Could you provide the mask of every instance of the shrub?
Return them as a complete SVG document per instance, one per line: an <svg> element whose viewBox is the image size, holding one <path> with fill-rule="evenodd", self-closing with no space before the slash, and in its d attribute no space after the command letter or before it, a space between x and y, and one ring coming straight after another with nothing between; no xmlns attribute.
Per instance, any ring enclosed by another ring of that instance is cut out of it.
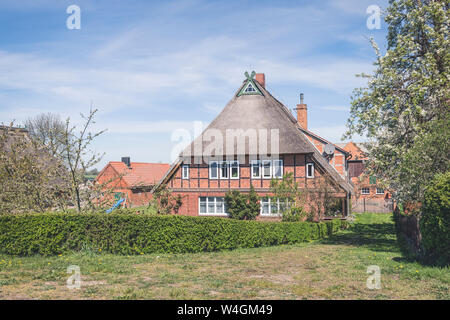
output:
<svg viewBox="0 0 450 320"><path fill-rule="evenodd" d="M422 237L422 243L423 257L426 262L439 265L450 265L450 172L446 173L437 175L427 187L424 196L424 200L422 210L422 215L420 221L420 229Z"/></svg>
<svg viewBox="0 0 450 320"><path fill-rule="evenodd" d="M253 187L252 185L248 194L243 194L236 190L231 190L226 193L225 198L225 203L227 212L230 218L240 220L254 220L260 212L259 197Z"/></svg>
<svg viewBox="0 0 450 320"><path fill-rule="evenodd" d="M252 221L242 221L213 217L194 217L171 215L141 215L120 213L102 214L98 213L88 214L71 214L53 213L49 214L6 215L0 216L0 252L5 254L24 255L31 255L35 254L48 255L59 254L68 251L79 251L85 248L97 248L105 252L117 254L164 253L202 252L288 244L323 238L346 226L346 221L336 220L319 223L296 222L292 223Z"/></svg>
<svg viewBox="0 0 450 320"><path fill-rule="evenodd" d="M284 211L282 215L282 221L285 222L296 222L304 220L307 214L302 208L294 207L293 208L289 208Z"/></svg>

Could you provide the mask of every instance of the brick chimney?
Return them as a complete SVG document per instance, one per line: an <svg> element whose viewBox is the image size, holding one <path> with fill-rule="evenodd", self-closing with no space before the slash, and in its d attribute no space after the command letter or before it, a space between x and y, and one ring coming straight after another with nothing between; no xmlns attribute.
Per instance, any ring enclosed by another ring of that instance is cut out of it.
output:
<svg viewBox="0 0 450 320"><path fill-rule="evenodd" d="M302 92L300 95L300 102L294 110L298 111L297 112L297 121L300 126L304 129L307 130L307 105L303 103L304 95Z"/></svg>
<svg viewBox="0 0 450 320"><path fill-rule="evenodd" d="M265 88L265 74L263 73L256 73L255 78L255 79L261 86Z"/></svg>

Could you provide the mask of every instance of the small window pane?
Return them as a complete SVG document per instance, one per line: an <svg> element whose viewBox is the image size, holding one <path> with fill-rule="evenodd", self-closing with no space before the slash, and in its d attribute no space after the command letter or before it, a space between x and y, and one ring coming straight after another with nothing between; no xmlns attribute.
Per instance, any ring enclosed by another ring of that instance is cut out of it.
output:
<svg viewBox="0 0 450 320"><path fill-rule="evenodd" d="M207 213L206 201L206 197L200 197L200 213Z"/></svg>
<svg viewBox="0 0 450 320"><path fill-rule="evenodd" d="M216 200L216 213L224 213L224 198L220 197L217 197Z"/></svg>
<svg viewBox="0 0 450 320"><path fill-rule="evenodd" d="M185 165L184 165L182 169L182 178L184 179L188 179L189 177L189 166Z"/></svg>
<svg viewBox="0 0 450 320"><path fill-rule="evenodd" d="M222 162L221 165L221 178L228 178L228 163L226 162Z"/></svg>
<svg viewBox="0 0 450 320"><path fill-rule="evenodd" d="M239 176L239 162L237 161L233 161L231 164L231 178L238 178Z"/></svg>
<svg viewBox="0 0 450 320"><path fill-rule="evenodd" d="M268 161L263 161L263 176L266 177L271 177L271 162L270 160Z"/></svg>
<svg viewBox="0 0 450 320"><path fill-rule="evenodd" d="M314 176L314 164L312 163L308 163L306 167L307 169L307 178L313 178Z"/></svg>
<svg viewBox="0 0 450 320"><path fill-rule="evenodd" d="M376 188L376 193L379 194L384 194L384 189L380 188Z"/></svg>
<svg viewBox="0 0 450 320"><path fill-rule="evenodd" d="M208 197L207 212L211 214L211 213L215 213L215 198L213 197Z"/></svg>
<svg viewBox="0 0 450 320"><path fill-rule="evenodd" d="M259 178L260 176L260 161L253 161L252 164L252 177L255 178Z"/></svg>
<svg viewBox="0 0 450 320"><path fill-rule="evenodd" d="M370 189L366 187L364 188L362 188L362 194L370 194Z"/></svg>
<svg viewBox="0 0 450 320"><path fill-rule="evenodd" d="M269 214L270 212L269 206L269 202L268 198L262 198L261 201L261 213L264 214Z"/></svg>
<svg viewBox="0 0 450 320"><path fill-rule="evenodd" d="M273 163L273 176L278 178L282 177L282 160L275 160Z"/></svg>
<svg viewBox="0 0 450 320"><path fill-rule="evenodd" d="M218 176L218 166L217 162L213 162L211 163L210 164L210 178L216 179Z"/></svg>

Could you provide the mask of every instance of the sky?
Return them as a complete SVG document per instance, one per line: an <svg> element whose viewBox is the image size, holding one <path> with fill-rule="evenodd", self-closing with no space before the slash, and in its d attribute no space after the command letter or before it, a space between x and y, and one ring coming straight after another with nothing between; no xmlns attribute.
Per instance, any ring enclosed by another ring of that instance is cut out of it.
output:
<svg viewBox="0 0 450 320"><path fill-rule="evenodd" d="M308 128L331 142L341 142L349 112L353 88L364 86L364 81L354 75L373 72L376 57L368 39L372 36L381 48L385 47L386 25L382 20L379 29L368 29L366 22L370 15L366 11L370 5L378 5L383 11L387 6L387 0L255 1L215 1L187 0L183 1L51 0L0 0L0 123L22 125L30 117L49 112L57 114L64 120L69 117L74 126L82 123L80 113L88 114L91 104L98 109L92 131L108 130L93 143L93 150L106 154L96 167L100 169L109 161L119 161L122 156L130 156L136 162L171 162L172 151L179 142L171 137L176 129L187 129L194 135L194 123L200 121L205 126L212 121L231 99L245 78L244 71L265 73L267 89L291 111L299 102L299 94L303 92L308 106ZM66 22L71 15L65 11L71 4L80 7L80 29L68 29Z"/></svg>

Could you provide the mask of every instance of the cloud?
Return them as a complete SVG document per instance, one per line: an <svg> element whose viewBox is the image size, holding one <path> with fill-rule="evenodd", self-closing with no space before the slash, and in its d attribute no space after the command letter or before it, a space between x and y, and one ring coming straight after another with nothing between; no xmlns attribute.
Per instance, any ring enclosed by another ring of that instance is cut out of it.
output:
<svg viewBox="0 0 450 320"><path fill-rule="evenodd" d="M342 111L347 112L351 109L350 108L349 106L329 105L328 106L318 107L324 110L335 111Z"/></svg>
<svg viewBox="0 0 450 320"><path fill-rule="evenodd" d="M108 133L117 134L121 134L162 133L171 133L177 130L185 130L190 132L194 130L194 121L170 121L164 120L162 121L143 121L121 122L108 122ZM97 126L99 129L101 127Z"/></svg>
<svg viewBox="0 0 450 320"><path fill-rule="evenodd" d="M353 75L363 72L369 73L374 68L366 56L357 55L357 50L369 45L353 26L361 24L364 28L365 2L360 5L358 1L314 3L263 4L252 8L251 14L242 8L247 4L227 2L205 2L194 0L188 2L152 3L138 1L125 5L114 2L80 2L84 18L80 33L54 31L45 37L33 39L33 46L25 40L18 46L2 46L0 53L0 121L22 120L41 112L59 113L64 118L70 115L75 123L79 122L78 111L87 111L91 102L99 109L96 127L109 129L110 136L137 137L145 133L148 140L158 138L161 146L170 137L169 133L178 128L192 128L192 120L211 121L210 117L219 113L243 80L243 71L266 72L268 89L275 93L294 86L313 88L324 96L324 110L349 111L345 101L353 88L361 86L363 81ZM54 13L50 0L26 1L35 5L32 11L39 5L43 6L39 14L48 10ZM318 128L334 138L341 138L335 133L345 131L338 128ZM344 97L339 101L326 101L327 96ZM105 142L105 148L116 155L116 150ZM8 10L23 10L12 4ZM157 147L146 153L153 156ZM281 101L288 96L277 96ZM95 16L95 23L88 19Z"/></svg>
<svg viewBox="0 0 450 320"><path fill-rule="evenodd" d="M350 141L348 140L342 140L343 134L346 132L347 128L345 125L338 125L338 126L316 127L314 127L310 128L311 131L317 134L327 140L334 143L339 143L345 141ZM358 135L354 135L351 140L354 141L362 141L360 142L366 141L366 138Z"/></svg>

